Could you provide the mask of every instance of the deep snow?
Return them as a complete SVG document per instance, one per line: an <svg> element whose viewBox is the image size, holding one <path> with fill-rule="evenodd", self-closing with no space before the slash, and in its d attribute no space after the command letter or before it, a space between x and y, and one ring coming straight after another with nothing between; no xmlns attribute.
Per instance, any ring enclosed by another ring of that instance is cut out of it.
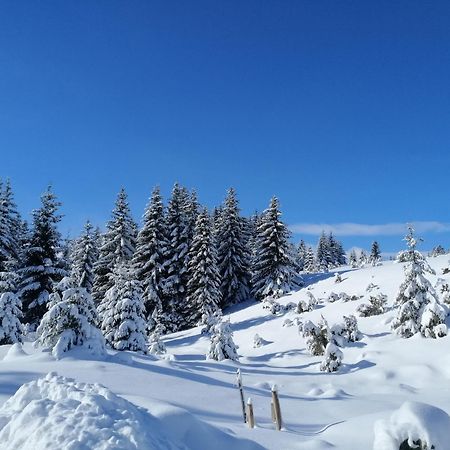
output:
<svg viewBox="0 0 450 450"><path fill-rule="evenodd" d="M169 356L160 359L126 352L112 352L105 358L90 356L80 350L74 350L57 362L51 354L25 343L22 352L19 346L0 346L0 402L6 402L23 383L37 379L52 371L74 379L76 383L100 383L119 396L147 410L157 425L155 432L176 445L181 442L188 448L198 450L213 448L324 449L333 448L345 450L372 448L375 438L374 429L376 422L379 435L390 430L397 410L415 410L404 402L427 403L450 413L450 369L449 336L435 340L416 336L405 340L391 333L390 323L396 312L390 309L383 315L357 319L363 339L343 349L343 365L338 373L322 373L319 368L322 357L310 357L296 325L297 319L318 322L322 314L330 325L342 321L342 315L356 314L357 305L367 302L366 287L373 282L388 298L388 307L392 306L399 286L403 279L403 265L385 261L382 266L357 270L341 269L343 282L335 284L333 273L307 276L304 288L281 299L284 304L308 299L307 290L322 300L313 311L299 315L292 311L281 315L272 315L258 303L247 302L228 311L240 357L239 362L205 360L210 340L200 333L201 327L164 337ZM239 395L235 385L237 367L241 369L246 397L252 397L257 427L251 430L243 423ZM278 433L271 422L270 406L271 388L274 383L278 385L284 428ZM449 266L448 255L428 259L438 275L429 277L433 285L439 277L450 282L450 276L441 274L443 268ZM331 292L362 296L358 301L326 303ZM263 339L263 345L254 348L254 337L256 333ZM430 426L418 409L416 422Z"/></svg>

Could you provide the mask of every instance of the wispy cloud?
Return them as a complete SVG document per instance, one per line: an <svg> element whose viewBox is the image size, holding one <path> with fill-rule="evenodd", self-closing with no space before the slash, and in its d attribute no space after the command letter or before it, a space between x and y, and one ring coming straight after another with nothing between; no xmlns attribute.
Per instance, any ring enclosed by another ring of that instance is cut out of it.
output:
<svg viewBox="0 0 450 450"><path fill-rule="evenodd" d="M301 223L292 225L288 228L295 234L320 235L322 231L331 232L337 236L378 236L401 235L405 233L406 229L406 223L369 224L347 223L324 224ZM417 233L433 233L450 232L450 223L445 223L433 221L417 221L412 224Z"/></svg>

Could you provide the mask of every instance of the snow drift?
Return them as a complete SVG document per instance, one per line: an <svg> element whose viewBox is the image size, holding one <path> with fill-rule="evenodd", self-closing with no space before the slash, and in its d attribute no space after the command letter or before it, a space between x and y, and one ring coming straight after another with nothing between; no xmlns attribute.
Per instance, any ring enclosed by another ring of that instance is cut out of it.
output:
<svg viewBox="0 0 450 450"><path fill-rule="evenodd" d="M59 376L53 372L40 379L24 384L0 409L0 450L32 449L101 450L170 450L209 449L212 445L217 449L254 450L263 449L259 445L248 440L236 438L214 427L199 420L180 408L175 408L168 405L156 406L162 418L155 417L147 411L116 395L104 386L98 384L78 383L72 379Z"/></svg>
<svg viewBox="0 0 450 450"><path fill-rule="evenodd" d="M376 422L375 427L375 436L374 449L381 450L397 450L402 442L407 441L412 448L419 440L424 448L431 449L449 449L449 441L450 418L443 410L427 404L416 402L405 402L401 407L392 414L389 421L381 420Z"/></svg>
<svg viewBox="0 0 450 450"><path fill-rule="evenodd" d="M167 436L161 435L159 421L144 410L119 397L103 386L96 384L77 383L73 380L50 373L44 377L21 386L15 395L6 402L0 410L0 448L5 450L32 448L36 450L55 448L70 450L79 450L96 449L101 450L118 449L125 450L138 449L149 450L165 448L171 450L187 448L173 442Z"/></svg>

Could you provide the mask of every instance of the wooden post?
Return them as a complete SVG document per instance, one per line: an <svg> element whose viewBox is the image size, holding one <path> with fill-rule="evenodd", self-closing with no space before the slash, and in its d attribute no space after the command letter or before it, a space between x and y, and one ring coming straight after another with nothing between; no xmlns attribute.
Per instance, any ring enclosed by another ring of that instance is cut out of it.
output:
<svg viewBox="0 0 450 450"><path fill-rule="evenodd" d="M251 428L253 429L255 425L254 415L252 402L251 398L248 398L247 403L247 421L249 428Z"/></svg>
<svg viewBox="0 0 450 450"><path fill-rule="evenodd" d="M247 421L245 404L244 397L243 387L242 382L242 378L241 374L240 369L237 369L237 385L240 392L241 405L242 409L244 423L248 422Z"/></svg>
<svg viewBox="0 0 450 450"><path fill-rule="evenodd" d="M274 424L275 422L275 413L273 401L271 399L271 419Z"/></svg>
<svg viewBox="0 0 450 450"><path fill-rule="evenodd" d="M276 428L277 431L280 431L282 426L282 421L281 412L278 394L276 385L272 385L272 401L275 420Z"/></svg>

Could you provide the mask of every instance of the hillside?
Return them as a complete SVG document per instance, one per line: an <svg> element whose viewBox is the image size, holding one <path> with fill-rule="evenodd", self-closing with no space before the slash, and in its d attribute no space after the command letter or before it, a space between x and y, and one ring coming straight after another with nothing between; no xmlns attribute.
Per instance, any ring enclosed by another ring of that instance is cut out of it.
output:
<svg viewBox="0 0 450 450"><path fill-rule="evenodd" d="M304 288L281 299L281 303L297 302L305 297L308 289L321 301L314 311L299 315L292 311L276 316L261 307L261 303L247 302L228 311L240 357L239 362L217 362L204 360L210 339L201 335L200 328L165 336L169 357L161 359L124 352L111 352L107 358L99 360L78 351L72 351L58 362L51 355L34 348L30 342L25 343L22 351L16 346L1 346L0 351L0 400L3 404L23 384L51 372L85 383L100 383L117 395L150 412L160 423L157 432L196 450L215 448L321 449L332 448L347 450L373 447L374 425L378 419L386 419L406 401L424 402L450 412L449 389L450 370L449 337L433 340L415 336L408 340L391 334L389 322L396 313L392 309L380 316L357 319L363 339L342 349L344 354L343 365L337 373L323 373L318 369L322 358L310 356L296 325L284 326L286 319L319 322L321 315L331 324L341 321L343 315L355 314L358 305L367 301L366 288L370 283L378 285L380 291L388 296L388 306L392 305L403 276L403 264L387 262L380 266L355 270L341 269L342 283L336 284L332 273L306 276ZM242 371L245 395L253 400L257 427L251 430L243 423L238 392L235 385L237 367ZM275 432L270 415L270 397L272 384L278 385L284 425L282 432ZM448 266L448 255L428 259L438 275L428 277L434 286L439 277L450 282L450 275L442 275L442 269ZM365 296L357 301L327 303L330 292ZM265 341L265 345L253 349L253 338L257 332ZM13 448L3 441L1 449Z"/></svg>

